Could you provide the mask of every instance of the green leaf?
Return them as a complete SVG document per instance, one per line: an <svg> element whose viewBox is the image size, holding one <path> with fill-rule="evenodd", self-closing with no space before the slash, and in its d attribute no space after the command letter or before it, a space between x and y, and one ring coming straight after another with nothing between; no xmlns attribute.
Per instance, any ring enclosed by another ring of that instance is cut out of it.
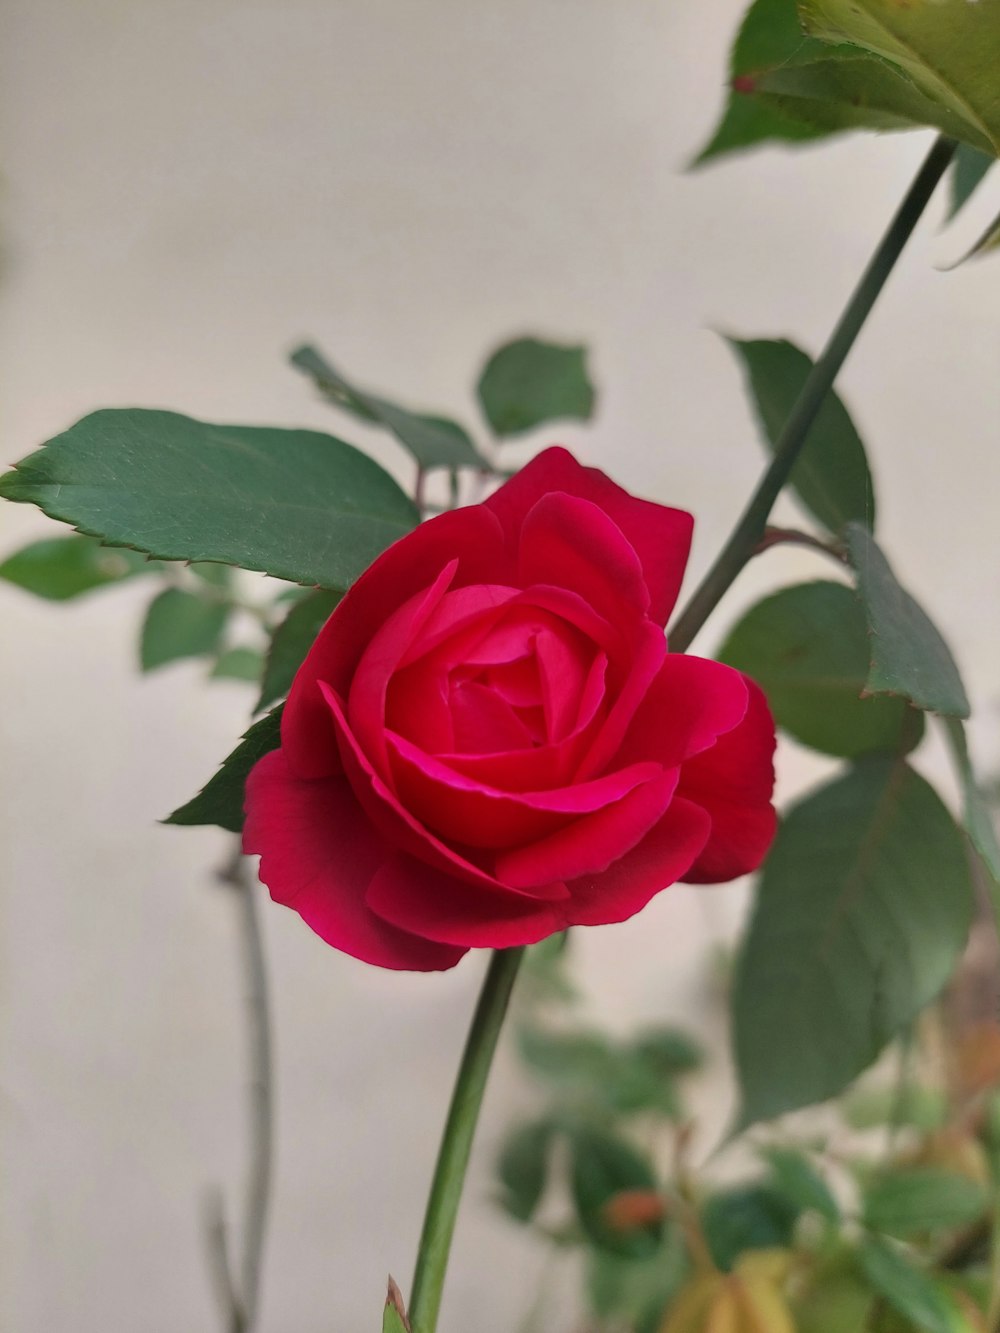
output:
<svg viewBox="0 0 1000 1333"><path fill-rule="evenodd" d="M964 144L960 144L956 152L950 172L950 187L949 216L954 217L968 201L997 159L993 156Z"/></svg>
<svg viewBox="0 0 1000 1333"><path fill-rule="evenodd" d="M215 825L235 833L242 831L244 819L243 808L245 783L250 771L258 760L280 746L280 722L282 705L257 722L245 733L240 743L223 762L219 770L196 796L165 819L164 823L184 826Z"/></svg>
<svg viewBox="0 0 1000 1333"><path fill-rule="evenodd" d="M860 1087L851 1091L840 1105L841 1114L849 1127L859 1130L867 1130L891 1125L912 1127L924 1133L930 1133L944 1126L950 1114L946 1095L938 1090L911 1085L902 1089L891 1087Z"/></svg>
<svg viewBox="0 0 1000 1333"><path fill-rule="evenodd" d="M407 1317L401 1294L391 1275L388 1280L388 1287L383 1317L382 1333L411 1333L411 1326Z"/></svg>
<svg viewBox="0 0 1000 1333"><path fill-rule="evenodd" d="M822 53L822 45L804 36L794 0L755 0L745 15L730 55L730 93L721 119L710 139L694 161L697 166L723 154L741 150L769 140L793 142L820 138L836 131L836 126L823 127L796 118L763 100L749 96L746 90L759 72L783 65L789 60L800 57L804 47Z"/></svg>
<svg viewBox="0 0 1000 1333"><path fill-rule="evenodd" d="M859 1333L870 1328L869 1318L875 1297L871 1289L858 1272L854 1263L845 1263L839 1254L830 1262L820 1265L811 1272L805 1289L798 1295L793 1307L795 1333Z"/></svg>
<svg viewBox="0 0 1000 1333"><path fill-rule="evenodd" d="M693 1073L702 1067L705 1057L702 1045L688 1034L672 1027L655 1026L644 1029L632 1043L631 1051L663 1075L675 1076Z"/></svg>
<svg viewBox="0 0 1000 1333"><path fill-rule="evenodd" d="M543 1196L547 1179L550 1154L557 1126L548 1118L516 1126L509 1131L502 1144L497 1165L497 1174L504 1189L500 1200L501 1205L508 1214L520 1222L528 1222L533 1216Z"/></svg>
<svg viewBox="0 0 1000 1333"><path fill-rule="evenodd" d="M919 708L949 716L968 717L970 709L958 669L944 639L916 601L899 585L887 559L870 534L859 524L849 524L845 534L849 556L857 576L869 632L871 663L866 686L867 693L903 695Z"/></svg>
<svg viewBox="0 0 1000 1333"><path fill-rule="evenodd" d="M945 718L944 725L963 789L964 820L965 828L993 883L995 897L1000 895L1000 846L991 812L973 771L963 722L955 718Z"/></svg>
<svg viewBox="0 0 1000 1333"><path fill-rule="evenodd" d="M782 1194L765 1185L754 1184L721 1191L709 1197L703 1205L701 1217L702 1228L714 1261L722 1271L729 1271L742 1254L749 1250L784 1248L789 1244L800 1209Z"/></svg>
<svg viewBox="0 0 1000 1333"><path fill-rule="evenodd" d="M861 1242L858 1252L861 1268L874 1289L896 1311L925 1333L952 1333L953 1328L947 1303L926 1274L912 1264L899 1249L875 1237L866 1237Z"/></svg>
<svg viewBox="0 0 1000 1333"><path fill-rule="evenodd" d="M155 572L158 567L136 551L106 548L89 536L73 535L39 540L24 547L0 563L0 578L40 597L57 601L69 600L87 592L145 573Z"/></svg>
<svg viewBox="0 0 1000 1333"><path fill-rule="evenodd" d="M663 1314L680 1287L689 1269L685 1244L678 1227L670 1227L666 1231L663 1245L652 1257L640 1260L624 1258L595 1248L588 1253L586 1268L586 1292L590 1308L602 1321L619 1322L638 1333L656 1333L662 1326Z"/></svg>
<svg viewBox="0 0 1000 1333"><path fill-rule="evenodd" d="M625 1257L642 1258L655 1253L658 1248L662 1229L660 1224L625 1230L615 1226L607 1208L616 1195L632 1190L654 1191L656 1182L649 1159L623 1140L597 1129L577 1128L571 1136L571 1188L578 1219L583 1230L592 1243L599 1248Z"/></svg>
<svg viewBox="0 0 1000 1333"><path fill-rule="evenodd" d="M777 723L804 744L828 754L850 757L873 751L915 747L923 734L923 717L903 699L862 697L869 671L869 651L864 612L854 591L842 584L822 581L788 587L756 604L734 628L718 653L720 659L755 679L764 689Z"/></svg>
<svg viewBox="0 0 1000 1333"><path fill-rule="evenodd" d="M846 523L855 519L870 528L874 526L875 508L872 481L863 444L842 400L831 392L825 400L788 482L806 508L834 534L838 534ZM803 387L814 366L811 357L787 340L726 340L741 357L765 439L773 451Z"/></svg>
<svg viewBox="0 0 1000 1333"><path fill-rule="evenodd" d="M585 347L558 345L527 337L504 344L491 355L478 381L478 394L487 419L496 434L501 437L513 436L550 422L568 419L589 420L594 410L595 394L587 372Z"/></svg>
<svg viewBox="0 0 1000 1333"><path fill-rule="evenodd" d="M484 463L467 432L454 421L430 415L413 413L349 383L313 346L302 346L291 354L291 363L310 377L322 394L332 403L362 420L388 429L423 468L481 467Z"/></svg>
<svg viewBox="0 0 1000 1333"><path fill-rule="evenodd" d="M0 496L38 505L44 512L117 546L132 547L169 560L218 561L268 573L292 581L344 590L387 546L416 526L418 512L393 479L369 458L338 439L316 432L256 427L210 425L170 412L131 409L98 411L84 418L0 478Z"/></svg>
<svg viewBox="0 0 1000 1333"><path fill-rule="evenodd" d="M1000 154L1000 80L996 77L1000 61L1000 0L946 0L902 4L897 0L802 0L800 8L807 31L827 42L855 44L892 63L930 99L964 124L966 141Z"/></svg>
<svg viewBox="0 0 1000 1333"><path fill-rule="evenodd" d="M965 1177L936 1168L897 1169L881 1176L868 1188L864 1201L863 1221L868 1228L904 1239L967 1225L981 1216L989 1200L983 1186Z"/></svg>
<svg viewBox="0 0 1000 1333"><path fill-rule="evenodd" d="M189 565L191 573L200 580L211 587L222 589L228 589L232 586L234 579L234 571L231 566L225 564L210 562L200 562Z"/></svg>
<svg viewBox="0 0 1000 1333"><path fill-rule="evenodd" d="M796 1149L777 1147L764 1149L761 1155L770 1166L773 1185L777 1191L791 1201L800 1212L814 1211L830 1223L837 1224L840 1219L840 1210L825 1180L807 1156Z"/></svg>
<svg viewBox="0 0 1000 1333"><path fill-rule="evenodd" d="M971 248L956 261L946 267L949 272L972 259L981 257L996 250L1000 245L1000 216L997 216L987 227Z"/></svg>
<svg viewBox="0 0 1000 1333"><path fill-rule="evenodd" d="M600 1033L588 1031L551 1032L535 1027L525 1027L519 1032L518 1043L521 1057L527 1065L550 1081L567 1087L587 1089L604 1083L616 1060L610 1044Z"/></svg>
<svg viewBox="0 0 1000 1333"><path fill-rule="evenodd" d="M255 711L260 711L287 693L297 672L320 630L340 600L339 594L320 589L295 602L285 618L275 631L267 654L261 692Z"/></svg>
<svg viewBox="0 0 1000 1333"><path fill-rule="evenodd" d="M803 62L791 61L757 75L753 81L753 94L788 115L797 116L834 129L851 128L884 131L935 128L950 137L966 140L977 148L989 148L988 143L950 109L927 96L903 72L891 64L854 46L827 47L826 57Z"/></svg>
<svg viewBox="0 0 1000 1333"><path fill-rule="evenodd" d="M264 656L259 650L246 646L235 646L224 651L217 659L210 673L211 679L231 679L256 683L260 681L264 665Z"/></svg>
<svg viewBox="0 0 1000 1333"><path fill-rule="evenodd" d="M732 1005L735 1053L742 1095L740 1128L828 1098L840 1092L944 986L963 947L971 921L972 889L962 836L932 788L899 758L872 755L859 761L850 772L806 798L788 814L766 862L735 982Z"/></svg>
<svg viewBox="0 0 1000 1333"><path fill-rule="evenodd" d="M142 671L149 671L180 659L210 655L216 651L230 610L226 604L206 600L193 593L169 587L158 595L149 606L142 628L140 646L140 663Z"/></svg>

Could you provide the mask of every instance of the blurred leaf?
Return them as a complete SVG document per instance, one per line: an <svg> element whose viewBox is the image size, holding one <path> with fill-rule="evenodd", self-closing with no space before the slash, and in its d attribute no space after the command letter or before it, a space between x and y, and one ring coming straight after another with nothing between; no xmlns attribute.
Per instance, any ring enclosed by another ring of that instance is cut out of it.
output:
<svg viewBox="0 0 1000 1333"><path fill-rule="evenodd" d="M320 588L294 603L285 618L275 631L267 653L261 692L255 711L262 710L287 693L297 672L320 630L340 600L340 594Z"/></svg>
<svg viewBox="0 0 1000 1333"><path fill-rule="evenodd" d="M860 1131L892 1125L912 1127L926 1133L939 1129L948 1119L949 1109L947 1096L938 1090L912 1085L901 1089L889 1087L860 1087L852 1090L840 1105L841 1112L848 1126Z"/></svg>
<svg viewBox="0 0 1000 1333"><path fill-rule="evenodd" d="M500 1198L501 1205L509 1215L522 1222L527 1222L532 1218L544 1193L547 1178L549 1159L557 1128L552 1120L542 1119L513 1127L507 1134L502 1144L497 1165L497 1174L505 1190Z"/></svg>
<svg viewBox="0 0 1000 1333"><path fill-rule="evenodd" d="M677 1227L667 1227L662 1247L651 1257L641 1260L631 1260L597 1249L590 1250L587 1257L586 1280L588 1302L593 1313L603 1320L617 1319L625 1322L638 1333L658 1333L663 1313L678 1290L689 1267L684 1241Z"/></svg>
<svg viewBox="0 0 1000 1333"><path fill-rule="evenodd" d="M864 611L854 591L842 584L820 581L786 588L756 604L731 632L718 654L720 659L755 679L764 689L777 723L802 743L828 754L850 757L877 750L913 749L923 736L923 717L903 699L862 697L869 671L869 650Z"/></svg>
<svg viewBox="0 0 1000 1333"><path fill-rule="evenodd" d="M224 651L217 659L209 676L214 679L232 679L254 683L259 682L264 665L264 656L259 650L246 646L235 646Z"/></svg>
<svg viewBox="0 0 1000 1333"><path fill-rule="evenodd" d="M962 783L965 828L987 871L997 895L1000 896L1000 848L992 815L972 768L964 725L958 718L944 718L944 724L952 753Z"/></svg>
<svg viewBox="0 0 1000 1333"><path fill-rule="evenodd" d="M312 346L302 346L291 354L291 363L310 377L322 394L332 403L362 420L387 428L423 468L481 467L484 463L467 432L457 422L431 415L413 413L351 384Z"/></svg>
<svg viewBox="0 0 1000 1333"><path fill-rule="evenodd" d="M527 337L504 344L491 355L479 379L478 394L487 419L495 433L502 438L517 435L543 424L566 419L589 420L593 413L595 396L586 368L586 349L581 346L562 346Z"/></svg>
<svg viewBox="0 0 1000 1333"><path fill-rule="evenodd" d="M840 1210L825 1180L807 1156L796 1149L777 1147L764 1149L761 1155L770 1167L774 1187L802 1212L812 1211L817 1213L829 1222L836 1224L840 1218Z"/></svg>
<svg viewBox="0 0 1000 1333"><path fill-rule="evenodd" d="M835 393L829 393L810 431L806 444L794 466L788 483L808 510L836 536L850 520L856 520L871 528L875 525L875 505L872 482L863 444L842 400ZM741 357L766 441L773 451L814 364L807 354L787 340L726 340Z"/></svg>
<svg viewBox="0 0 1000 1333"><path fill-rule="evenodd" d="M865 690L874 694L896 694L909 699L919 708L949 716L968 717L970 708L956 664L944 639L918 603L901 587L883 553L869 533L859 524L851 523L846 530L848 552L856 574L869 631L871 663Z"/></svg>
<svg viewBox="0 0 1000 1333"><path fill-rule="evenodd" d="M950 171L950 189L949 216L954 217L966 204L997 159L992 155L982 152L962 143L957 150Z"/></svg>
<svg viewBox="0 0 1000 1333"><path fill-rule="evenodd" d="M418 512L391 477L371 459L334 437L311 431L206 424L171 412L132 409L95 411L0 477L0 497L37 504L45 513L115 545L131 547L164 559L218 561L268 573L291 581L344 590L389 545L417 525Z"/></svg>
<svg viewBox="0 0 1000 1333"><path fill-rule="evenodd" d="M997 249L1000 245L1000 215L990 223L990 224L969 250L955 262L947 266L948 272L972 259L981 257Z"/></svg>
<svg viewBox="0 0 1000 1333"><path fill-rule="evenodd" d="M899 758L870 755L846 774L803 800L788 815L766 862L736 979L732 1005L735 1051L742 1094L740 1128L837 1095L876 1055L942 989L965 943L972 912L972 889L962 836L932 788Z"/></svg>
<svg viewBox="0 0 1000 1333"><path fill-rule="evenodd" d="M1000 59L1000 0L937 0L932 4L900 4L898 0L802 0L800 8L807 31L826 42L855 44L891 62L931 100L959 119L966 126L965 140L1000 154L1000 81L996 78Z"/></svg>
<svg viewBox="0 0 1000 1333"><path fill-rule="evenodd" d="M245 733L240 743L223 762L222 766L197 795L166 818L163 823L178 825L216 825L235 833L242 831L244 819L243 807L246 779L257 760L280 746L280 722L282 705L257 722Z"/></svg>
<svg viewBox="0 0 1000 1333"><path fill-rule="evenodd" d="M796 119L775 107L742 91L757 73L783 64L801 55L804 47L823 54L823 45L805 37L794 0L755 0L745 15L730 55L730 92L722 117L712 136L694 162L699 165L723 154L747 148L768 140L797 141L813 139L835 132L835 126L823 127Z"/></svg>
<svg viewBox="0 0 1000 1333"><path fill-rule="evenodd" d="M890 1306L912 1322L915 1327L928 1333L953 1333L948 1306L928 1276L909 1262L901 1250L875 1237L865 1237L859 1246L858 1255L862 1269L874 1289Z"/></svg>
<svg viewBox="0 0 1000 1333"><path fill-rule="evenodd" d="M92 590L142 574L158 571L159 566L135 551L104 547L92 537L79 534L35 541L9 556L0 565L0 578L40 597L57 601L69 600Z"/></svg>
<svg viewBox="0 0 1000 1333"><path fill-rule="evenodd" d="M604 1081L614 1063L614 1055L609 1042L600 1033L589 1031L551 1032L535 1027L524 1027L519 1034L519 1051L525 1063L552 1082L575 1087L589 1088Z"/></svg>
<svg viewBox="0 0 1000 1333"><path fill-rule="evenodd" d="M564 1097L594 1109L626 1115L643 1111L653 1111L672 1119L678 1118L679 1106L673 1081L657 1057L637 1044L623 1047L613 1044L599 1033L589 1031L555 1032L526 1027L520 1034L520 1053L527 1064L560 1088Z"/></svg>
<svg viewBox="0 0 1000 1333"><path fill-rule="evenodd" d="M671 1027L648 1027L640 1032L632 1044L631 1051L659 1073L672 1076L688 1074L697 1071L704 1063L704 1049L691 1035Z"/></svg>
<svg viewBox="0 0 1000 1333"><path fill-rule="evenodd" d="M167 588L150 603L142 628L140 646L140 663L142 671L149 671L180 659L210 655L217 650L230 608L222 603L206 600L195 594L177 588Z"/></svg>
<svg viewBox="0 0 1000 1333"><path fill-rule="evenodd" d="M234 579L234 569L229 565L213 562L199 562L189 565L191 573L208 585L216 588L227 589L232 586Z"/></svg>
<svg viewBox="0 0 1000 1333"><path fill-rule="evenodd" d="M614 1225L608 1214L608 1205L623 1191L656 1189L656 1182L652 1167L647 1157L624 1141L608 1133L588 1128L576 1128L571 1136L571 1188L578 1219L587 1237L597 1247L625 1257L642 1258L655 1253L659 1246L662 1227L659 1223L634 1229L623 1230Z"/></svg>
<svg viewBox="0 0 1000 1333"><path fill-rule="evenodd" d="M910 1238L929 1232L948 1230L973 1222L983 1213L988 1201L985 1188L966 1177L943 1170L926 1167L893 1170L878 1177L868 1188L865 1195L863 1221L867 1228L901 1238Z"/></svg>
<svg viewBox="0 0 1000 1333"><path fill-rule="evenodd" d="M781 1249L789 1245L800 1209L786 1197L767 1185L751 1184L717 1192L706 1199L701 1212L701 1223L713 1260L723 1272L728 1272L747 1251Z"/></svg>
<svg viewBox="0 0 1000 1333"><path fill-rule="evenodd" d="M862 1279L853 1263L845 1263L839 1257L831 1263L821 1265L811 1273L799 1291L793 1307L796 1333L858 1333L869 1328L869 1318L875 1297L873 1291Z"/></svg>

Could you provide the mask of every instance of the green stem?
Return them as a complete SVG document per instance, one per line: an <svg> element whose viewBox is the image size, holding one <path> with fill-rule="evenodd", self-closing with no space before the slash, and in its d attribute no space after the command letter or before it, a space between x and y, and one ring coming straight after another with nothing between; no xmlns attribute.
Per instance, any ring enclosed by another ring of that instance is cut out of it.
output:
<svg viewBox="0 0 1000 1333"><path fill-rule="evenodd" d="M435 1333L452 1237L475 1129L491 1064L511 994L525 950L521 947L494 951L467 1038L442 1137L421 1235L411 1295L409 1315L414 1333Z"/></svg>
<svg viewBox="0 0 1000 1333"><path fill-rule="evenodd" d="M955 151L956 143L943 137L936 140L860 280L828 342L810 374L775 445L775 454L729 539L667 636L672 650L685 652L715 607L753 555L764 534L767 518L801 451L821 407L887 279Z"/></svg>

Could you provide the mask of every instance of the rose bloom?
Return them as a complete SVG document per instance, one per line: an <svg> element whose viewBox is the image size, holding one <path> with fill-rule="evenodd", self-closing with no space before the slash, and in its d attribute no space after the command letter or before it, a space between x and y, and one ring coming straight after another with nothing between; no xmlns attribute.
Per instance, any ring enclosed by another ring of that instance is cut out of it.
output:
<svg viewBox="0 0 1000 1333"><path fill-rule="evenodd" d="M282 718L281 747L260 759L247 780L244 849L261 857L260 874L275 900L294 908L327 943L358 958L387 968L429 970L450 968L468 948L528 944L566 927L624 921L669 884L729 880L759 866L773 837L773 722L760 688L725 664L668 651L663 628L679 591L694 525L690 514L633 497L596 469L581 467L565 450L545 451L485 502L434 517L389 547L350 589L321 632L294 680Z"/></svg>

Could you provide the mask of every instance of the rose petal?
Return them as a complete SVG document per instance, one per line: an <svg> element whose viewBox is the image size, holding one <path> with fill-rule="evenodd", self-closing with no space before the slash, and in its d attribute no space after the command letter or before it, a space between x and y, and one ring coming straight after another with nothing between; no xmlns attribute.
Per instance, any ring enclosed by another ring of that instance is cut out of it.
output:
<svg viewBox="0 0 1000 1333"><path fill-rule="evenodd" d="M704 809L711 818L711 835L703 851L683 878L695 884L727 881L755 870L762 862L773 840L777 819L771 803L774 783L775 727L764 693L751 679L744 677L750 702L744 719L737 727L719 738L715 745L683 764L678 792Z"/></svg>
<svg viewBox="0 0 1000 1333"><path fill-rule="evenodd" d="M387 842L390 849L405 853L425 862L449 876L480 886L503 888L494 876L440 840L401 805L397 797L376 772L350 732L342 702L323 681L319 687L333 719L345 774L359 803L370 821ZM566 895L562 885L554 885L531 891L530 897Z"/></svg>
<svg viewBox="0 0 1000 1333"><path fill-rule="evenodd" d="M617 756L619 762L636 762L649 758L668 766L678 765L714 744L719 736L732 730L742 721L748 710L747 682L740 672L715 661L679 654L668 654L637 708Z"/></svg>
<svg viewBox="0 0 1000 1333"><path fill-rule="evenodd" d="M533 583L556 584L578 593L612 622L625 618L646 617L651 601L638 555L605 510L591 501L562 493L543 495L525 516L521 528L518 559L519 583L528 589Z"/></svg>
<svg viewBox="0 0 1000 1333"><path fill-rule="evenodd" d="M363 961L387 968L407 970L442 970L455 966L465 949L446 946L386 922L369 909L364 897L370 881L385 859L384 843L365 817L344 777L307 781L294 779L281 749L264 756L250 772L246 790L247 815L243 841L244 852L261 856L260 875L275 901L294 908L317 934L332 946Z"/></svg>
<svg viewBox="0 0 1000 1333"><path fill-rule="evenodd" d="M693 520L690 514L632 496L598 470L583 467L563 448L550 448L539 455L484 503L501 521L510 549L515 551L523 519L543 495L560 491L596 503L616 523L639 558L650 595L650 617L663 627L678 596L690 548Z"/></svg>
<svg viewBox="0 0 1000 1333"><path fill-rule="evenodd" d="M390 678L408 648L417 637L444 595L457 570L458 560L451 560L444 568L432 584L406 601L389 617L375 634L360 658L349 692L347 713L353 733L375 767L387 779L389 768L385 737L386 697Z"/></svg>
<svg viewBox="0 0 1000 1333"><path fill-rule="evenodd" d="M665 814L634 848L599 874L584 876L569 882L571 901L567 908L568 925L598 925L624 921L637 913L660 891L685 876L710 834L711 821L705 810L675 794Z"/></svg>
<svg viewBox="0 0 1000 1333"><path fill-rule="evenodd" d="M389 732L388 743L397 794L405 809L444 838L490 851L535 840L555 830L580 814L589 814L617 802L635 788L660 777L661 766L647 763L630 766L589 782L543 791L511 792L487 787L423 752L403 738ZM563 878L558 873L546 878Z"/></svg>
<svg viewBox="0 0 1000 1333"><path fill-rule="evenodd" d="M634 787L614 802L583 816L556 832L527 845L499 854L496 863L496 875L505 885L525 889L555 880L573 880L580 876L599 873L634 847L665 813L677 784L678 772L660 772Z"/></svg>
<svg viewBox="0 0 1000 1333"><path fill-rule="evenodd" d="M451 559L459 558L454 584L513 582L514 564L497 518L481 504L442 514L427 521L388 548L350 588L318 636L294 680L282 718L282 743L293 771L299 777L322 777L339 771L336 745L332 743L329 712L315 687L319 680L326 680L342 697L348 695L356 663L381 624L396 608L433 582Z"/></svg>
<svg viewBox="0 0 1000 1333"><path fill-rule="evenodd" d="M651 621L642 621L638 626L625 680L612 690L614 702L582 763L577 777L585 779L605 768L616 756L636 711L661 668L667 654L666 641L661 629Z"/></svg>
<svg viewBox="0 0 1000 1333"><path fill-rule="evenodd" d="M565 927L565 901L541 902L498 889L471 888L466 884L444 879L434 869L411 857L397 856L386 862L374 876L368 890L367 905L383 919L403 929L417 926L429 938L462 948L475 947L501 948L533 943Z"/></svg>

